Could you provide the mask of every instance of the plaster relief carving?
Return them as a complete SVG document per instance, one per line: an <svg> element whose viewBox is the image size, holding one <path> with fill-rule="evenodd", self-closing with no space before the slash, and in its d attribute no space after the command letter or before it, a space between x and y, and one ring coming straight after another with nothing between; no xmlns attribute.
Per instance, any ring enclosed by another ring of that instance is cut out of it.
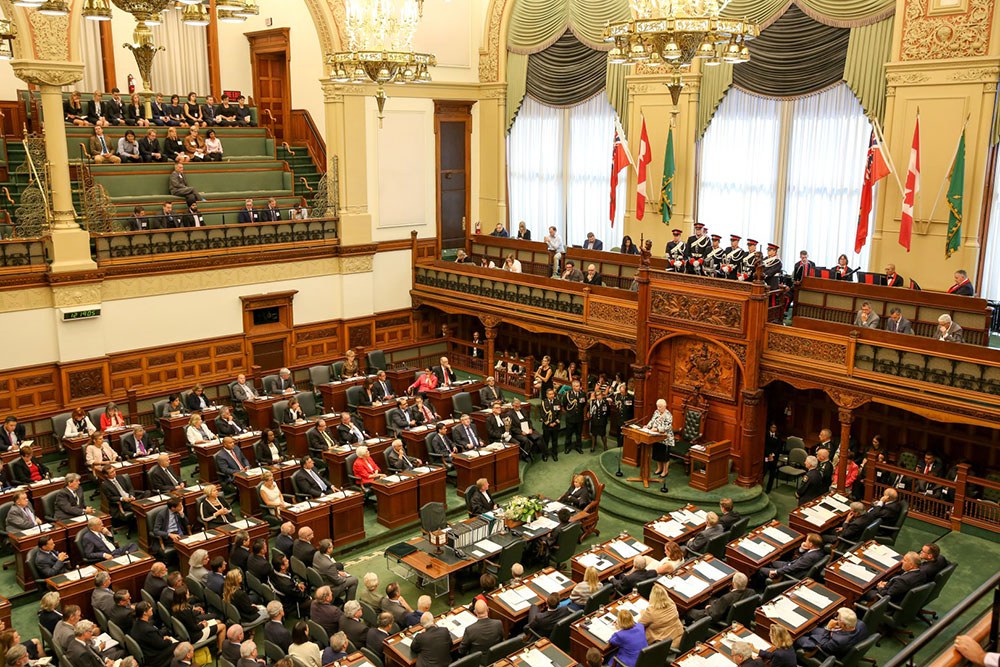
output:
<svg viewBox="0 0 1000 667"><path fill-rule="evenodd" d="M941 59L982 56L989 54L994 7L994 0L968 0L968 8L964 13L947 15L928 15L928 0L907 0L904 14L903 31L900 59L904 61Z"/></svg>
<svg viewBox="0 0 1000 667"><path fill-rule="evenodd" d="M101 295L101 283L91 283L87 284L80 284L63 287L52 287L54 307L68 307L100 304L102 300Z"/></svg>
<svg viewBox="0 0 1000 667"><path fill-rule="evenodd" d="M341 264L342 274L367 273L373 271L373 257L370 255L365 255L361 256L350 256L342 259Z"/></svg>
<svg viewBox="0 0 1000 667"><path fill-rule="evenodd" d="M35 56L41 60L54 61L70 61L69 44L69 16L48 16L36 11L28 13L35 50ZM70 82L78 80L74 79Z"/></svg>

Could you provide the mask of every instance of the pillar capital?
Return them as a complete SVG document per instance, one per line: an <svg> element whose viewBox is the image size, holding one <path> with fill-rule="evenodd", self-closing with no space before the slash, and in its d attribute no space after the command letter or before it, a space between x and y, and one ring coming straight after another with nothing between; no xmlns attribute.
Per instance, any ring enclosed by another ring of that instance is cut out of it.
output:
<svg viewBox="0 0 1000 667"><path fill-rule="evenodd" d="M27 83L42 86L56 86L60 87L74 83L83 78L84 66L82 62L73 62L23 59L17 59L10 62L16 76Z"/></svg>

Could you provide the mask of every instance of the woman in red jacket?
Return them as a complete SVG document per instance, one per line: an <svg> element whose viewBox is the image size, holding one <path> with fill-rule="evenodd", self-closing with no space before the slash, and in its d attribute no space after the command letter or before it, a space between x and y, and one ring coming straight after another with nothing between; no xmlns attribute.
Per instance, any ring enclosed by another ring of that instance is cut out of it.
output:
<svg viewBox="0 0 1000 667"><path fill-rule="evenodd" d="M366 446L361 446L356 449L357 457L353 465L353 474L358 479L358 483L365 487L375 479L378 479L384 476L380 471L379 467L372 459Z"/></svg>

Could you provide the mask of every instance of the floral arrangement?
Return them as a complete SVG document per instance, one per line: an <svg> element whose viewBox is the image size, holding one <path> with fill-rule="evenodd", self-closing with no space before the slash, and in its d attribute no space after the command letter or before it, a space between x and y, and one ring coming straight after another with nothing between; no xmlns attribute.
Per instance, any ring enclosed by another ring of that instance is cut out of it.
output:
<svg viewBox="0 0 1000 667"><path fill-rule="evenodd" d="M537 497L514 496L504 507L504 515L507 519L526 523L534 520L536 516L542 512L546 504Z"/></svg>

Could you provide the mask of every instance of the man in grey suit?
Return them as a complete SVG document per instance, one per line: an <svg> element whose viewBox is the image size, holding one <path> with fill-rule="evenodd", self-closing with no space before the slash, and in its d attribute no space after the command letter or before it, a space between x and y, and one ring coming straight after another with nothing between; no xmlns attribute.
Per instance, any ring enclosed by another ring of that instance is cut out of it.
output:
<svg viewBox="0 0 1000 667"><path fill-rule="evenodd" d="M6 521L5 529L8 533L13 530L27 530L35 527L41 524L42 520L35 514L28 499L28 494L23 491L15 493L14 502L14 506L9 510Z"/></svg>
<svg viewBox="0 0 1000 667"><path fill-rule="evenodd" d="M63 521L88 514L93 514L93 508L85 505L83 493L80 489L80 476L75 473L68 473L65 478L66 487L57 492L55 503L54 517L56 521Z"/></svg>
<svg viewBox="0 0 1000 667"><path fill-rule="evenodd" d="M400 398L397 407L389 411L386 416L388 432L394 437L398 437L403 430L416 425L416 421L410 411L407 398Z"/></svg>
<svg viewBox="0 0 1000 667"><path fill-rule="evenodd" d="M886 323L886 331L895 333L906 334L913 334L912 324L911 321L902 316L901 309L897 307L893 307L890 311L890 315Z"/></svg>
<svg viewBox="0 0 1000 667"><path fill-rule="evenodd" d="M179 162L175 164L174 170L169 177L169 193L175 196L184 198L189 206L194 203L200 200L204 201L204 199L186 180L183 163Z"/></svg>
<svg viewBox="0 0 1000 667"><path fill-rule="evenodd" d="M85 620L77 622L74 628L74 636L68 643L65 653L69 663L81 667L104 667L104 661L92 644L96 625L90 621Z"/></svg>
<svg viewBox="0 0 1000 667"><path fill-rule="evenodd" d="M445 667L451 663L451 651L452 641L450 633L446 628L437 626L431 613L426 611L421 618L421 625L426 629L414 638L410 647L411 651L416 657L416 667Z"/></svg>
<svg viewBox="0 0 1000 667"><path fill-rule="evenodd" d="M460 654L465 655L481 651L482 655L481 664L486 664L486 655L491 647L505 640L502 621L488 617L488 608L485 601L481 599L475 602L474 610L477 620L471 625L467 627L459 648Z"/></svg>
<svg viewBox="0 0 1000 667"><path fill-rule="evenodd" d="M109 573L100 569L95 576L95 588L92 594L92 607L101 611L108 617L115 606L113 590L111 590L111 578Z"/></svg>
<svg viewBox="0 0 1000 667"><path fill-rule="evenodd" d="M246 401L257 397L258 394L251 383L247 382L245 374L239 374L237 378L237 383L233 388L233 393L236 399L240 401Z"/></svg>
<svg viewBox="0 0 1000 667"><path fill-rule="evenodd" d="M332 559L333 543L330 539L324 539L319 542L319 547L313 557L312 565L319 573L325 582L329 584L334 598L344 597L348 600L354 600L356 596L358 581L356 577L345 572L342 564Z"/></svg>

